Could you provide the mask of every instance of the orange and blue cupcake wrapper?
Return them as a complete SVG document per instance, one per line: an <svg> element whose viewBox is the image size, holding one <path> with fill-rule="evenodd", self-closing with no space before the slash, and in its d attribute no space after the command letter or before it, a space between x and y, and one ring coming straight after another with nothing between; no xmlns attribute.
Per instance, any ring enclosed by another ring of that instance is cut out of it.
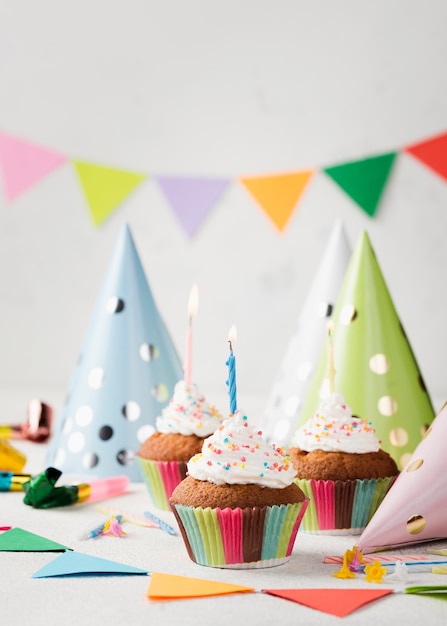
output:
<svg viewBox="0 0 447 626"><path fill-rule="evenodd" d="M143 478L152 500L155 506L160 509L167 510L171 510L169 500L175 488L186 476L187 464L183 462L172 461L168 462L147 460L137 456L136 458Z"/></svg>
<svg viewBox="0 0 447 626"><path fill-rule="evenodd" d="M173 505L173 511L177 519L190 559L199 564L216 567L229 567L246 566L265 567L275 565L288 560L292 552L297 533L308 504L308 499L301 503L268 507L258 507L242 509L199 508L181 505Z"/></svg>
<svg viewBox="0 0 447 626"><path fill-rule="evenodd" d="M387 477L387 478L339 481L295 479L296 483L310 500L309 506L301 530L308 532L323 532L336 534L341 532L360 533L366 526L394 482L395 477Z"/></svg>

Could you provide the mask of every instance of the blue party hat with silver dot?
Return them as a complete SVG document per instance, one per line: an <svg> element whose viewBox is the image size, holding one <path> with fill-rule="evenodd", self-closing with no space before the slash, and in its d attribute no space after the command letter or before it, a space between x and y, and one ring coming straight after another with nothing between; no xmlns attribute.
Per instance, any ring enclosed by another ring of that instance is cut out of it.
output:
<svg viewBox="0 0 447 626"><path fill-rule="evenodd" d="M142 442L155 431L155 419L171 396L176 382L182 377L182 367L177 353L154 300L129 227L126 223L122 228L84 339L79 361L73 372L66 400L55 426L55 430L49 446L48 463L65 473L103 477L124 474L134 481L141 481L141 476L134 462L134 457Z"/></svg>

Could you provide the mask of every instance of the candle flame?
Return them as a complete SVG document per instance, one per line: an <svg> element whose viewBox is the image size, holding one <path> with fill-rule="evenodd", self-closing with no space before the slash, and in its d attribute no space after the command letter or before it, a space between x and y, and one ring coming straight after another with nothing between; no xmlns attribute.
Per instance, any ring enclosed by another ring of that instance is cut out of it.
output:
<svg viewBox="0 0 447 626"><path fill-rule="evenodd" d="M198 288L196 284L194 284L191 289L188 304L188 316L190 321L196 316L198 311L199 297Z"/></svg>
<svg viewBox="0 0 447 626"><path fill-rule="evenodd" d="M232 325L229 331L228 336L228 341L230 345L230 349L232 352L232 345L237 339L237 334L236 327L233 325Z"/></svg>
<svg viewBox="0 0 447 626"><path fill-rule="evenodd" d="M334 329L334 324L332 320L329 320L327 323L327 329L329 337L331 336Z"/></svg>

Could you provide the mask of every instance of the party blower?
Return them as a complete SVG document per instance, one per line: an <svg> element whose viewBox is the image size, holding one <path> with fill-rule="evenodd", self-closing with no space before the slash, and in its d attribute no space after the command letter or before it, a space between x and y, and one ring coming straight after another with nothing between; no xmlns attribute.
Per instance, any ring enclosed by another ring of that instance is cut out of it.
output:
<svg viewBox="0 0 447 626"><path fill-rule="evenodd" d="M51 429L53 418L53 408L37 399L33 399L28 403L27 421L21 424L5 425L0 425L0 437L4 439L15 439L26 440L38 443L43 443L47 441L51 434Z"/></svg>
<svg viewBox="0 0 447 626"><path fill-rule="evenodd" d="M23 502L35 508L49 508L70 505L85 502L94 502L117 496L125 491L130 481L128 477L124 475L111 477L92 481L88 483L56 487L56 483L63 472L53 467L49 467L43 472L33 477L22 485L25 495Z"/></svg>

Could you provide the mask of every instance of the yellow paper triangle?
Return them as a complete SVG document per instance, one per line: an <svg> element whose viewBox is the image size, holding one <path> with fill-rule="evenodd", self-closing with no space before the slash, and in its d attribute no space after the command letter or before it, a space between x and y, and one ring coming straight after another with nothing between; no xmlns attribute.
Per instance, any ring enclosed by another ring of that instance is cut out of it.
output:
<svg viewBox="0 0 447 626"><path fill-rule="evenodd" d="M152 572L151 579L146 596L152 600L170 600L219 595L243 592L253 592L255 588L202 579Z"/></svg>
<svg viewBox="0 0 447 626"><path fill-rule="evenodd" d="M313 170L286 174L257 177L245 177L240 179L240 181L252 195L280 231L284 229L294 210L297 203L309 180L313 174Z"/></svg>
<svg viewBox="0 0 447 626"><path fill-rule="evenodd" d="M98 165L86 162L74 161L74 165L82 186L95 225L101 224L136 187L147 177L146 175Z"/></svg>

